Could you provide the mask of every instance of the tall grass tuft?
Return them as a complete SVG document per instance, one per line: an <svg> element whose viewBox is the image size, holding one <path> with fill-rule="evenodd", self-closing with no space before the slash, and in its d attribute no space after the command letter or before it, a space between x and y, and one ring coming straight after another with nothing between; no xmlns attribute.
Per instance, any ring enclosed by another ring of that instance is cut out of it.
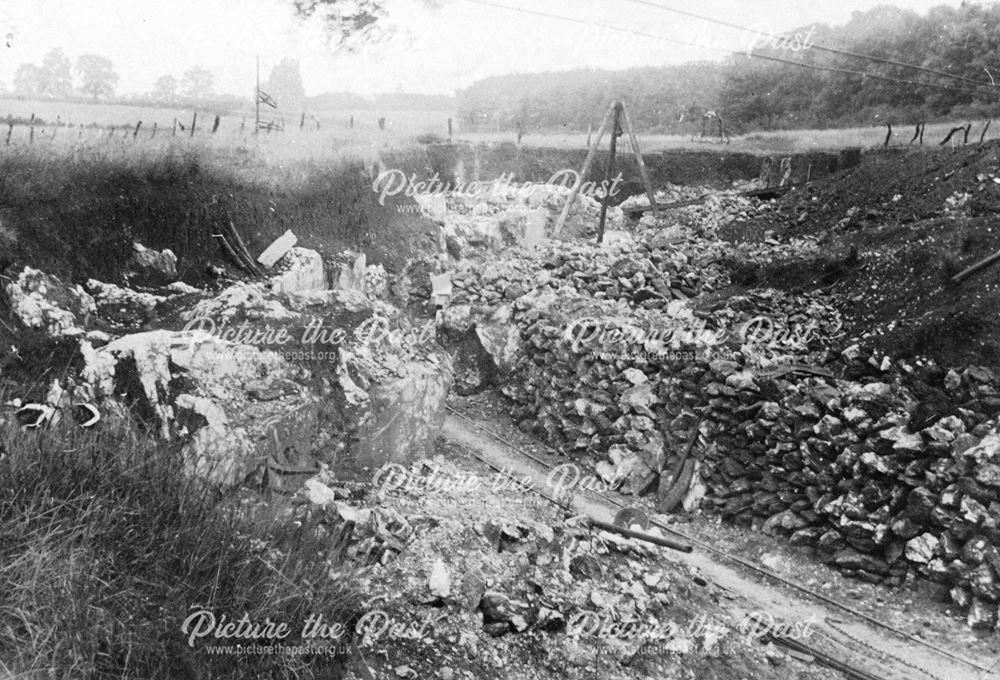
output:
<svg viewBox="0 0 1000 680"><path fill-rule="evenodd" d="M189 647L180 627L194 605L236 619L246 612L251 621L285 621L293 631L290 644L310 613L321 613L326 621L346 623L357 612L357 595L350 583L330 578L341 569L340 559L323 548L322 536L298 533L296 542L287 542L289 505L229 499L183 475L178 445L150 440L128 422L120 422L95 433L58 425L45 433L21 433L8 424L0 428L0 677L179 678L296 677L335 677L341 660L334 655L273 654L256 656L212 655L199 645ZM227 640L201 640L213 644Z"/></svg>

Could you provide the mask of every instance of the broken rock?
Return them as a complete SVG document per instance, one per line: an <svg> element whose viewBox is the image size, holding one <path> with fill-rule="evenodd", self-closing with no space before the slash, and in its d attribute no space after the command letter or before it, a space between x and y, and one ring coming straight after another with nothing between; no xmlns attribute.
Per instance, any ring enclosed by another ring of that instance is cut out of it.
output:
<svg viewBox="0 0 1000 680"><path fill-rule="evenodd" d="M176 255L169 249L159 251L145 247L140 242L133 242L133 252L128 265L130 271L126 274L126 278L129 282L149 286L161 286L178 280L177 264L178 260Z"/></svg>
<svg viewBox="0 0 1000 680"><path fill-rule="evenodd" d="M40 329L53 336L77 335L83 333L82 328L96 311L95 300L78 285L71 286L64 283L54 276L26 266L16 280L5 287L13 311L26 327Z"/></svg>

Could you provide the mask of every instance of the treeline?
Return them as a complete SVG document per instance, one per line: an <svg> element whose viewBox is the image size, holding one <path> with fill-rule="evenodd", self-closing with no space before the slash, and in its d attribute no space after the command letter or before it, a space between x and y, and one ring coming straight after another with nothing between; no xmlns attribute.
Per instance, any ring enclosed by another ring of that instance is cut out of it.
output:
<svg viewBox="0 0 1000 680"><path fill-rule="evenodd" d="M376 95L370 99L352 92L330 92L307 98L308 105L314 110L369 110L450 111L454 110L455 100L451 95L433 95L397 92Z"/></svg>
<svg viewBox="0 0 1000 680"><path fill-rule="evenodd" d="M513 129L522 124L528 129L563 129L586 130L591 123L596 126L612 98L626 101L635 124L645 130L672 130L680 127L717 105L724 79L721 64L703 62L676 66L636 68L623 71L591 70L501 76L484 79L457 94L458 116L464 129Z"/></svg>
<svg viewBox="0 0 1000 680"><path fill-rule="evenodd" d="M989 117L1000 113L997 90L989 86L1000 63L1000 4L980 5L966 3L959 7L936 6L925 15L888 6L854 14L845 26L806 26L788 34L810 35L808 43L786 44L783 49L761 43L753 54L802 64L793 65L735 54L723 61L617 71L586 70L496 77L480 81L458 94L458 114L464 126L482 129L584 129L598 122L610 99L625 100L638 127L650 132L687 134L701 132L701 115L711 109L722 115L730 134L762 129L863 125L884 120L906 123L950 117ZM979 81L987 86L888 63L819 50L817 45L915 65Z"/></svg>

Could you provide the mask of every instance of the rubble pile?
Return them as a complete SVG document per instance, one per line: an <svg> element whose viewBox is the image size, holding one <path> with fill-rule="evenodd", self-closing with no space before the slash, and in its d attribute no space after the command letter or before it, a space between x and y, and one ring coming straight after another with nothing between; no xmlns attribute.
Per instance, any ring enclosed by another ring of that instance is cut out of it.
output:
<svg viewBox="0 0 1000 680"><path fill-rule="evenodd" d="M650 214L643 217L641 222L642 226L667 226L687 229L701 237L710 239L715 237L723 227L735 221L766 215L771 211L769 204L756 201L737 192L748 187L741 185L724 192L715 191L709 194L703 188L670 186L665 190L659 191L655 194L658 205L686 201L696 201L691 205L678 207L671 210L668 218L654 219ZM649 207L649 199L644 194L630 197L619 206L625 212L635 209Z"/></svg>
<svg viewBox="0 0 1000 680"><path fill-rule="evenodd" d="M316 251L289 245L274 263L269 279L234 283L214 294L178 282L137 290L91 279L88 293L28 267L7 288L14 312L25 326L43 329L51 336L78 335L83 362L79 375L65 377L63 389L100 412L116 412L128 406L153 433L183 440L189 474L227 488L275 467L306 469L320 460L333 460L349 451L360 466L426 455L436 436L453 373L449 357L435 349L433 323L418 329L397 308L375 297L385 293L386 277L381 267L367 267L362 254L354 260L345 285L330 290L323 260ZM135 248L149 266L173 262L172 254ZM60 409L63 405L54 401L38 409ZM158 329L134 332L154 325Z"/></svg>
<svg viewBox="0 0 1000 680"><path fill-rule="evenodd" d="M375 566L364 574L364 593L394 620L417 626L430 616L435 623L421 627L423 647L433 646L435 654L406 654L404 667L389 654L368 655L375 676L422 677L459 666L453 677L479 677L513 659L526 666L546 662L567 678L593 677L596 668L601 677L670 677L679 666L709 676L712 662L766 664L764 647L742 633L740 618L719 603L717 594L694 569L664 558L664 553L654 545L587 526L579 517L565 518L541 497L526 492L519 477L488 476L458 464L459 454L381 468L373 493L364 498L354 496L332 475L320 474L300 493L309 503L293 504L289 523L320 527L336 546L349 536L348 554ZM379 641L361 636L357 644L363 651ZM630 631L627 635L613 636L611 625ZM659 528L632 526L662 537Z"/></svg>
<svg viewBox="0 0 1000 680"><path fill-rule="evenodd" d="M770 354L769 370L747 364L747 352L736 352L736 360L710 359L712 334L685 335L674 318L674 337L696 352L674 360L668 349L640 339L658 334L633 314L623 317L642 332L624 334L634 340L589 343L567 340L566 327L582 317L606 320L628 309L551 294L550 300L523 298L515 304L523 351L503 392L514 401L513 416L569 455L597 457L597 472L632 494L654 489L661 473L670 471L700 415L700 434L709 445L697 453L708 492L707 507L756 528L790 534L794 543L816 546L833 565L859 577L899 584L910 570L953 587L954 602L970 609L969 625L992 626L996 621L1000 556L994 547L1000 540L1000 441L987 414L996 412L997 379L977 369L948 374L944 383L923 389L950 389L949 399L963 404L954 415L936 412L896 375L899 368L857 359L854 371L887 370L886 377L862 382L813 375L810 365L789 363L789 359L826 355L825 369L850 374L852 367L822 348L824 337L787 347L780 363ZM575 338L601 337L601 332L581 331Z"/></svg>
<svg viewBox="0 0 1000 680"><path fill-rule="evenodd" d="M892 367L882 379L869 378L863 382L818 377L754 376L739 372L723 361L707 366L690 366L659 387L669 413L697 412L706 418L701 431L712 444L705 452L703 475L710 491L707 504L725 516L767 531L789 534L793 543L816 546L834 566L863 579L900 584L909 570L952 587L951 596L964 609L969 606L969 625L991 628L996 622L1000 557L994 546L1000 541L1000 466L1000 439L989 413L996 413L997 378L978 367L937 377L939 385L912 378L909 388ZM936 402L918 398L919 391L945 391L958 407L949 409Z"/></svg>
<svg viewBox="0 0 1000 680"><path fill-rule="evenodd" d="M501 391L511 399L513 418L569 456L590 457L605 480L630 493L650 492L669 476L691 436L699 436L697 473L708 494L703 506L755 528L789 535L794 543L816 547L831 564L858 578L898 584L911 572L949 585L954 601L968 612L970 626L994 626L1000 597L1000 480L991 475L1000 452L991 417L1000 409L1000 381L977 367L947 374L926 365L916 368L848 345L835 298L820 293L796 294L765 288L722 299L709 294L728 283L725 272L713 263L723 258L765 259L776 247L767 241L733 245L690 236L655 244L652 232L603 247L547 243L535 257L466 264L452 275L457 293L443 319L459 318L476 329L480 343L500 373ZM819 252L816 238L779 244L793 256ZM516 327L515 340L489 341L499 329Z"/></svg>
<svg viewBox="0 0 1000 680"><path fill-rule="evenodd" d="M425 215L440 224L452 251L461 251L465 248L492 248L523 243L528 236L536 217L540 222L541 236L553 236L556 223L572 190L560 184L536 183L514 183L502 178L494 182L470 183L467 192L419 193L414 196ZM574 201L559 239L589 238L595 235L601 207L601 202L592 196L580 193ZM607 211L606 230L622 230L625 225L625 215L619 207L612 207Z"/></svg>
<svg viewBox="0 0 1000 680"><path fill-rule="evenodd" d="M728 284L728 275L722 267L713 263L714 251L708 251L692 240L674 243L638 243L625 233L613 242L600 246L588 243L559 244L550 242L534 253L511 252L507 258L483 262L476 260L462 261L452 272L451 279L456 291L451 303L490 306L512 301L533 289L568 287L599 300L613 300L641 309L665 309L675 300L686 300L706 292L711 292Z"/></svg>

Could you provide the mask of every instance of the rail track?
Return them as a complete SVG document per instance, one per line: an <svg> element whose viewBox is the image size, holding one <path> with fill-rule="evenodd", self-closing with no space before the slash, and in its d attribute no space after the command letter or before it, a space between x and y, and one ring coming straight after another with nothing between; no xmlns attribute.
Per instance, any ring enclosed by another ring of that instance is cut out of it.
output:
<svg viewBox="0 0 1000 680"><path fill-rule="evenodd" d="M556 467L567 462L565 458L540 456L524 450L469 416L449 406L443 432L446 438L495 471L527 476L533 483L530 488L544 498L572 512L589 516L598 528L621 527L623 515L644 528L654 526L680 539L665 556L693 567L708 581L730 593L739 604L733 611L742 618L758 611L767 612L777 620L800 621L812 618L820 623L808 640L771 639L775 643L853 679L864 680L1000 680L1000 659L973 659L920 638L844 603L770 571L741 557L715 547L661 520L634 509L619 494L576 490L568 499L545 491L549 476ZM682 549L688 546L694 549L688 553Z"/></svg>

